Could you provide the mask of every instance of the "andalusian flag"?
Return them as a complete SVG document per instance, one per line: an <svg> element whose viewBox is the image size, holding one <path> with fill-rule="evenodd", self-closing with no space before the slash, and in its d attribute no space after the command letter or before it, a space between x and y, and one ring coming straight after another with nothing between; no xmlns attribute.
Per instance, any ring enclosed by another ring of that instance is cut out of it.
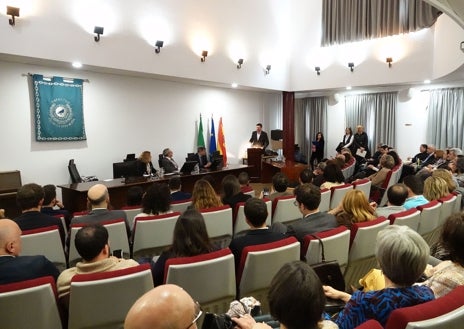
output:
<svg viewBox="0 0 464 329"><path fill-rule="evenodd" d="M220 153L223 157L223 166L226 166L227 164L227 157L225 141L224 133L223 129L222 118L221 116L219 123L218 135L217 146L217 147Z"/></svg>
<svg viewBox="0 0 464 329"><path fill-rule="evenodd" d="M197 147L205 147L205 143L203 131L202 118L201 114L200 113L200 120L198 133L197 142Z"/></svg>
<svg viewBox="0 0 464 329"><path fill-rule="evenodd" d="M211 119L210 142L209 147L209 154L211 155L217 150L216 147L215 129L213 117Z"/></svg>

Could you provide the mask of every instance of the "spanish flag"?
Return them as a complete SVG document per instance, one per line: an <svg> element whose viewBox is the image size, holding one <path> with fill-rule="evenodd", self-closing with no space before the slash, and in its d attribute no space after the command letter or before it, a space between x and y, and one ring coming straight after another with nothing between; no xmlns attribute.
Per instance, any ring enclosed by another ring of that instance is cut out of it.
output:
<svg viewBox="0 0 464 329"><path fill-rule="evenodd" d="M223 129L222 118L221 116L219 123L218 134L217 144L217 148L222 156L223 156L223 165L226 166L227 164L227 157L225 141L224 133Z"/></svg>

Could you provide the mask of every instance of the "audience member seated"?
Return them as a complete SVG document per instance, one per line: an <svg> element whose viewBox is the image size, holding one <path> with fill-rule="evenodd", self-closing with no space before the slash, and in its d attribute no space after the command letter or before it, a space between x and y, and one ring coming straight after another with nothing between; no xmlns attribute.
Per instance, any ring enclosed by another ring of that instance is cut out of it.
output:
<svg viewBox="0 0 464 329"><path fill-rule="evenodd" d="M269 199L273 200L278 197L292 195L292 193L287 191L287 189L289 186L289 182L287 177L285 174L278 172L272 177L272 184L273 184L271 192L269 196ZM261 195L262 199L263 195Z"/></svg>
<svg viewBox="0 0 464 329"><path fill-rule="evenodd" d="M387 193L388 202L387 200L387 206L381 207L377 207L376 212L378 217L382 216L386 218L391 214L394 214L406 210L404 206L405 201L408 197L408 190L404 184L394 184L388 188Z"/></svg>
<svg viewBox="0 0 464 329"><path fill-rule="evenodd" d="M222 183L222 204L228 204L232 209L234 213L237 203L241 202L245 202L252 197L251 196L240 191L240 185L237 177L233 175L228 175L223 178Z"/></svg>
<svg viewBox="0 0 464 329"><path fill-rule="evenodd" d="M246 201L244 209L246 221L250 228L244 236L237 237L232 240L229 247L234 255L235 261L235 267L238 271L242 252L245 247L252 245L257 245L277 241L287 237L282 233L272 231L266 224L266 219L268 215L267 207L263 200L256 198L252 198Z"/></svg>
<svg viewBox="0 0 464 329"><path fill-rule="evenodd" d="M142 212L136 215L134 219L138 217L143 217L156 215L160 215L173 212L170 209L171 197L170 190L167 184L163 183L153 183L147 190L143 198L142 203Z"/></svg>
<svg viewBox="0 0 464 329"><path fill-rule="evenodd" d="M176 162L174 161L173 156L173 152L169 148L165 148L163 151L163 157L161 160L161 166L164 170L165 173L173 173L178 172L179 168Z"/></svg>
<svg viewBox="0 0 464 329"><path fill-rule="evenodd" d="M65 207L60 200L56 199L56 186L51 184L43 186L44 194L44 200L41 209L41 213L43 213L52 216L63 216L65 219L67 225L69 226L70 222L70 212L63 208Z"/></svg>
<svg viewBox="0 0 464 329"><path fill-rule="evenodd" d="M312 184L312 183L314 176L313 172L308 168L307 168L300 172L299 179L299 181L300 185L305 184Z"/></svg>
<svg viewBox="0 0 464 329"><path fill-rule="evenodd" d="M83 261L77 263L76 266L65 270L59 275L57 282L57 289L60 298L70 293L71 279L77 274L95 273L112 271L140 265L135 260L129 259L120 259L110 255L110 248L108 240L108 232L106 228L98 224L92 224L83 227L76 233L75 240L75 247Z"/></svg>
<svg viewBox="0 0 464 329"><path fill-rule="evenodd" d="M427 144L421 144L419 150L421 151L413 157L409 157L407 158L408 162L404 164L400 181L406 176L414 174L416 170L421 164L428 156L427 150L428 148Z"/></svg>
<svg viewBox="0 0 464 329"><path fill-rule="evenodd" d="M221 202L219 197L209 182L203 179L199 179L201 180L196 181L192 192L192 205L188 207L200 211L204 209L215 207L222 206L222 202Z"/></svg>
<svg viewBox="0 0 464 329"><path fill-rule="evenodd" d="M433 163L423 166L422 167L416 174L424 180L432 174L432 172L438 168L443 165L448 166L448 163L446 159L446 153L442 150L436 150L434 153L433 157L435 158L435 162L434 160Z"/></svg>
<svg viewBox="0 0 464 329"><path fill-rule="evenodd" d="M110 201L108 190L106 186L102 184L96 184L89 189L87 194L87 198L88 208L91 209L88 215L76 217L71 220L71 224L94 224L101 223L107 221L119 219L124 219L126 226L128 237L130 237L130 227L128 222L127 217L125 212L121 210L110 210L108 209Z"/></svg>
<svg viewBox="0 0 464 329"><path fill-rule="evenodd" d="M180 177L171 177L169 180L169 185L171 197L172 202L173 201L178 201L190 199L192 196L190 193L182 191L182 188L181 181Z"/></svg>
<svg viewBox="0 0 464 329"><path fill-rule="evenodd" d="M377 237L375 252L378 263L384 275L385 283L385 289L367 292L357 291L351 295L328 286L324 286L324 290L327 297L344 300L347 304L334 320L341 329L354 328L370 319L378 320L384 327L391 312L396 309L420 304L434 299L433 291L429 287L413 285L425 270L428 259L428 245L418 233L406 226L391 225L380 232Z"/></svg>
<svg viewBox="0 0 464 329"><path fill-rule="evenodd" d="M334 329L338 327L333 322L322 319L326 299L324 293L322 286L318 277L312 268L306 263L299 261L286 263L276 274L270 284L270 289L268 295L270 314L272 318L280 322L280 328L285 329ZM233 318L239 329L271 329L270 326L264 323L257 323L250 315L246 315L239 318Z"/></svg>
<svg viewBox="0 0 464 329"><path fill-rule="evenodd" d="M339 226L343 225L350 229L353 223L358 223L372 220L377 218L376 214L375 209L368 201L363 191L357 190L351 190L346 193L343 199L337 207L327 213L335 215Z"/></svg>
<svg viewBox="0 0 464 329"><path fill-rule="evenodd" d="M461 156L457 158L456 163L456 172L454 177L457 182L458 186L457 189L462 193L460 194L464 194L464 157L462 156Z"/></svg>
<svg viewBox="0 0 464 329"><path fill-rule="evenodd" d="M423 160L417 168L416 171L420 171L423 168L429 165L431 165L435 163L436 159L434 155L436 149L434 145L429 144L427 148L427 153L428 153L427 157Z"/></svg>
<svg viewBox="0 0 464 329"><path fill-rule="evenodd" d="M315 170L313 171L314 177L312 183L313 184L318 187L320 187L324 182L324 176L323 174L327 164L325 163L327 162L319 162Z"/></svg>
<svg viewBox="0 0 464 329"><path fill-rule="evenodd" d="M22 244L21 241L21 230L15 222L9 219L2 219L0 222L0 284L5 284L33 279L45 276L53 276L55 280L58 278L59 270L46 257L41 255L33 256L20 256Z"/></svg>
<svg viewBox="0 0 464 329"><path fill-rule="evenodd" d="M429 202L423 195L423 190L424 188L422 180L414 175L404 177L403 183L406 187L408 191L408 196L403 206L407 210L414 208L418 206L423 205Z"/></svg>
<svg viewBox="0 0 464 329"><path fill-rule="evenodd" d="M340 168L341 168L335 161L331 160L332 161L328 161L323 172L324 182L320 186L321 189L330 189L331 187L343 185L345 183L345 179L342 172Z"/></svg>
<svg viewBox="0 0 464 329"><path fill-rule="evenodd" d="M137 175L140 176L152 176L156 174L156 170L153 165L152 162L152 157L150 152L148 151L143 151L140 155L138 159L136 161Z"/></svg>
<svg viewBox="0 0 464 329"><path fill-rule="evenodd" d="M437 169L432 172L432 177L439 177L445 180L447 184L448 188L448 192L451 193L455 191L457 187L457 185L454 179L453 178L451 171L450 171L446 169Z"/></svg>
<svg viewBox="0 0 464 329"><path fill-rule="evenodd" d="M443 226L438 246L435 250L433 256L437 256L441 259L447 259L430 269L427 269L425 273L428 278L425 282L421 283L431 288L434 293L436 298L442 297L459 285L464 285L464 212L454 214L447 218Z"/></svg>
<svg viewBox="0 0 464 329"><path fill-rule="evenodd" d="M203 216L196 209L188 209L177 220L174 228L172 244L167 250L163 251L157 260L156 263L152 264L154 285L157 286L163 284L165 267L166 261L171 258L196 256L197 255L209 253L214 250L209 238Z"/></svg>
<svg viewBox="0 0 464 329"><path fill-rule="evenodd" d="M449 193L448 189L448 185L444 179L439 177L432 177L432 176L427 178L424 182L424 187L423 196L429 201L437 200L448 195Z"/></svg>
<svg viewBox="0 0 464 329"><path fill-rule="evenodd" d="M143 295L136 301L127 314L124 325L124 329L145 329L152 328L163 329L193 329L197 328L196 323L203 313L198 302L195 302L189 294L179 286L168 284L156 287ZM188 325L188 328L184 327Z"/></svg>
<svg viewBox="0 0 464 329"><path fill-rule="evenodd" d="M294 192L296 199L295 204L303 215L303 218L289 225L286 234L295 236L301 243L307 234L313 234L334 228L338 226L335 216L327 213L323 213L319 211L319 205L321 201L321 193L318 188L310 184L304 184L295 188Z"/></svg>
<svg viewBox="0 0 464 329"><path fill-rule="evenodd" d="M241 190L244 194L253 190L253 187L249 185L250 183L250 179L248 173L244 171L243 171L239 173L238 178L240 185Z"/></svg>
<svg viewBox="0 0 464 329"><path fill-rule="evenodd" d="M394 167L395 163L394 162L394 158L390 155L386 154L381 156L380 163L380 169L375 173L367 177L367 178L371 180L373 186L377 187L381 187L385 180L389 171Z"/></svg>
<svg viewBox="0 0 464 329"><path fill-rule="evenodd" d="M371 158L367 159L366 162L366 168L371 168L368 166L377 167L378 167L380 163L380 158L389 151L389 146L383 143L379 143L377 146L377 150L376 151ZM373 173L374 172L369 173L365 175L367 176Z"/></svg>
<svg viewBox="0 0 464 329"><path fill-rule="evenodd" d="M201 169L211 167L212 163L209 161L208 161L206 153L206 148L202 146L201 146L197 148L197 152L192 159L192 161L196 161Z"/></svg>
<svg viewBox="0 0 464 329"><path fill-rule="evenodd" d="M30 230L54 225L58 226L63 246L65 239L65 232L61 220L57 218L40 212L44 199L44 189L38 184L31 183L23 185L17 192L16 199L18 205L21 210L22 214L13 220L17 223L21 230Z"/></svg>
<svg viewBox="0 0 464 329"><path fill-rule="evenodd" d="M393 157L394 161L394 167L395 167L399 166L402 162L402 161L397 152L391 148L389 148L387 154Z"/></svg>
<svg viewBox="0 0 464 329"><path fill-rule="evenodd" d="M140 186L132 186L128 189L127 193L126 204L130 207L140 206L141 205L144 192L143 188Z"/></svg>

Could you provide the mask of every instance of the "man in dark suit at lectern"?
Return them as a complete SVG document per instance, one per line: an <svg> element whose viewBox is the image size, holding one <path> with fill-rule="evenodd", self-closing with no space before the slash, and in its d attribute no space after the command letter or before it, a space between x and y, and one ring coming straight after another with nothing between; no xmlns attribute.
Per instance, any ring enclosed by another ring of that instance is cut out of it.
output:
<svg viewBox="0 0 464 329"><path fill-rule="evenodd" d="M256 127L256 131L253 131L251 137L249 141L255 147L257 146L262 148L263 150L266 149L269 144L269 141L267 133L262 130L262 125L261 123L257 123Z"/></svg>

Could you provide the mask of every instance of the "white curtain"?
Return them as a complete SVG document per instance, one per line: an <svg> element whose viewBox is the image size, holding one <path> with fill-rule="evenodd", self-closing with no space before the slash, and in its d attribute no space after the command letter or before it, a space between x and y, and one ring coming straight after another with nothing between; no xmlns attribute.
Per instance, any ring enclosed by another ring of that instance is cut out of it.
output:
<svg viewBox="0 0 464 329"><path fill-rule="evenodd" d="M350 95L345 97L345 121L347 127L352 127L354 134L356 131L356 125L364 125L364 129L368 136L369 148L373 154L375 151L375 145L379 143L384 143L395 148L396 142L395 136L396 130L396 126L395 122L397 105L397 92L391 92L387 93L366 94L356 95Z"/></svg>
<svg viewBox="0 0 464 329"><path fill-rule="evenodd" d="M464 147L464 88L451 88L449 89L439 89L430 91L430 96L428 110L427 137L427 141L434 144L437 148L444 149L448 147L457 147L461 149Z"/></svg>
<svg viewBox="0 0 464 329"><path fill-rule="evenodd" d="M295 143L299 145L302 153L306 155L307 162L309 161L311 146L311 141L314 140L317 132L322 132L326 141L325 143L324 156L325 157L327 153L327 113L328 97L311 97L309 98L295 99Z"/></svg>

